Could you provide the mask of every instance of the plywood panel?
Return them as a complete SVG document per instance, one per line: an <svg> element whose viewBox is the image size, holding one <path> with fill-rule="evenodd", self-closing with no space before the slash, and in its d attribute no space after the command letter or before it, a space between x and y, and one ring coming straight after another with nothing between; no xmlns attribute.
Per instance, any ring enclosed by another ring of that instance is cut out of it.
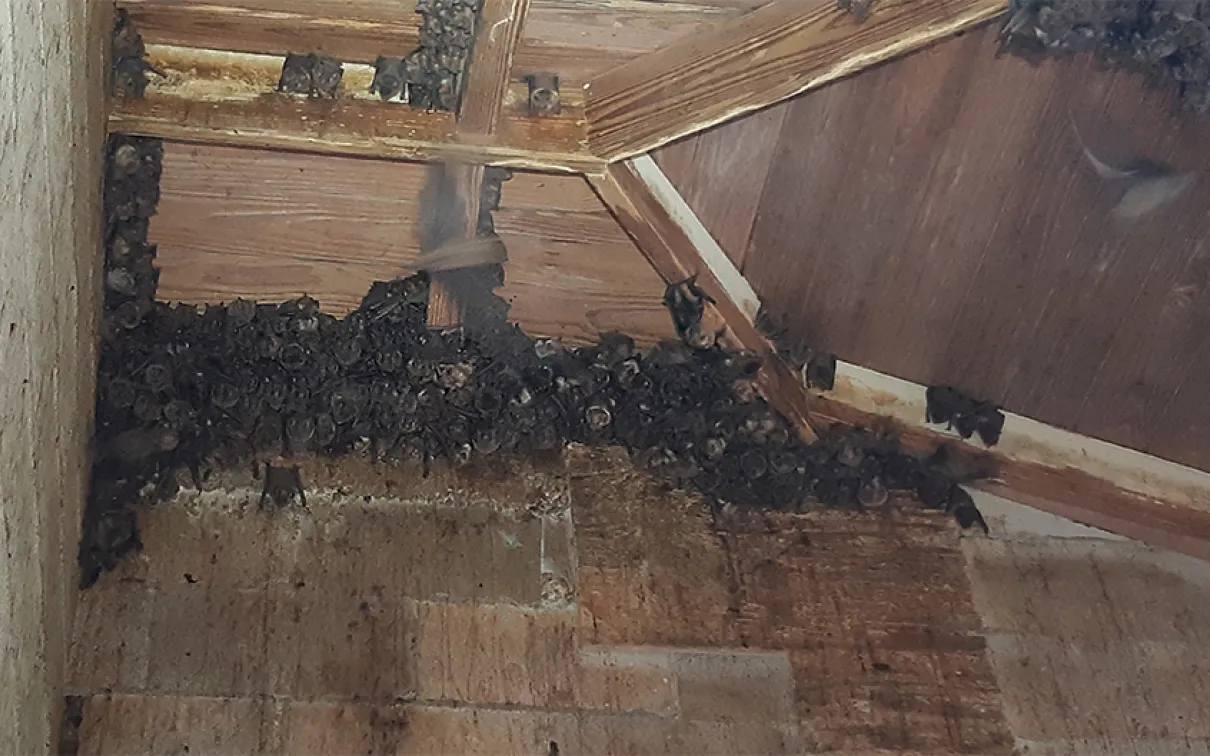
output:
<svg viewBox="0 0 1210 756"><path fill-rule="evenodd" d="M0 217L0 359L5 379L0 384L0 666L0 753L46 753L54 750L62 699L60 692L77 578L75 559L87 481L89 424L93 409L101 262L101 182L104 145L104 48L113 24L107 4L51 0L0 0L0 22L6 39L0 49L0 136L0 190L4 198Z"/></svg>
<svg viewBox="0 0 1210 756"><path fill-rule="evenodd" d="M1132 542L1084 538L988 541L968 541L966 548L975 599L987 625L989 648L1013 731L1033 752L1051 754L1147 753L1194 754L1210 751L1210 673L1203 664L1210 635L1206 630L1210 570L1204 562L1146 549Z"/></svg>
<svg viewBox="0 0 1210 756"><path fill-rule="evenodd" d="M326 311L341 315L356 307L372 282L405 275L404 266L418 255L417 199L426 176L423 165L171 143L167 146L160 208L150 230L161 272L159 298L194 303L229 301L239 296L273 302L308 294L320 301ZM581 177L519 173L505 185L496 225L511 254L501 295L513 301L513 319L530 333L587 342L607 330L624 330L645 344L675 335L662 302L663 284Z"/></svg>
<svg viewBox="0 0 1210 756"><path fill-rule="evenodd" d="M1210 219L1196 190L1154 216L1126 226L1108 217L1117 195L1089 170L1069 123L1074 116L1087 140L1111 160L1140 153L1206 173L1210 159L1198 146L1210 137L1210 123L1172 112L1168 93L1144 90L1139 79L1094 69L1088 61L1050 62L1036 68L1014 58L995 58L995 30L989 28L949 41L790 103L752 231L745 270L765 303L805 341L836 352L842 359L925 384L950 383L1032 418L1202 467L1210 466L1210 450L1199 441L1210 426L1210 403L1192 375L1210 359L1202 346L1210 321L1205 282Z"/></svg>
<svg viewBox="0 0 1210 756"><path fill-rule="evenodd" d="M653 156L684 198L731 260L742 270L748 251L749 240L789 104L784 103L749 116L711 129L654 151Z"/></svg>
<svg viewBox="0 0 1210 756"><path fill-rule="evenodd" d="M534 0L515 61L513 79L519 79L532 72L549 71L559 75L566 88L578 88L593 75L626 62L642 54L667 45L705 27L742 14L745 10L762 3L758 0L713 0L684 3L653 0L605 0L601 2L585 3L572 0Z"/></svg>

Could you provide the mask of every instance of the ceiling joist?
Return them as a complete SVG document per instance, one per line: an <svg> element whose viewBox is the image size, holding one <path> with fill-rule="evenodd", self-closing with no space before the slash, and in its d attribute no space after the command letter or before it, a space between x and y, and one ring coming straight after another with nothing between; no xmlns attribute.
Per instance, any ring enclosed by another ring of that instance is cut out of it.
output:
<svg viewBox="0 0 1210 756"><path fill-rule="evenodd" d="M662 145L802 93L919 48L997 16L1005 10L1006 0L881 0L864 23L837 7L835 0L775 0L765 6L703 34L696 34L597 76L586 85L586 111L590 152L611 162L650 151Z"/></svg>
<svg viewBox="0 0 1210 756"><path fill-rule="evenodd" d="M585 151L582 112L571 102L558 117L535 119L501 105L490 135L459 130L454 113L420 111L402 103L384 103L368 92L375 72L372 65L344 64L343 96L336 99L305 99L275 92L285 56L243 53L148 44L147 61L168 76L162 79L153 75L144 100L116 99L110 118L110 131L190 142L402 160L444 159L555 172L577 173L599 171L605 164ZM507 87L502 97L505 102L524 97L524 85L517 85L518 93Z"/></svg>

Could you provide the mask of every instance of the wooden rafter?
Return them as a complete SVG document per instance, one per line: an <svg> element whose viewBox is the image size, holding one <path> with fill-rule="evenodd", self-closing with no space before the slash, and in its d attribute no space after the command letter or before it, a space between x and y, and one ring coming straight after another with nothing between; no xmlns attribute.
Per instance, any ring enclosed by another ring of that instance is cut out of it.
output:
<svg viewBox="0 0 1210 756"><path fill-rule="evenodd" d="M972 485L977 489L1162 548L1210 560L1210 474L1011 415L999 445L991 450L976 447L925 423L924 387L841 363L834 393L809 393L754 325L751 318L759 304L753 291L652 160L645 156L609 166L604 176L590 178L590 182L665 281L677 281L696 273L703 288L718 301L717 309L727 327L730 346L756 351L766 357L766 370L762 372L762 391L773 405L800 424L806 438L814 438L815 428L837 424L854 427L876 427L894 423L905 449L923 455L931 454L941 444L950 444L959 463L998 470L995 477Z"/></svg>
<svg viewBox="0 0 1210 756"><path fill-rule="evenodd" d="M121 4L145 40L154 44L281 56L289 52L318 52L348 63L372 64L378 55L402 56L418 45L420 15L392 4L297 2L274 9L225 0L122 0ZM339 14L325 11L327 7L340 10Z"/></svg>
<svg viewBox="0 0 1210 756"><path fill-rule="evenodd" d="M903 447L922 456L949 442L955 460L997 470L995 478L974 483L972 487L1025 505L1155 546L1210 560L1210 474L1063 430L1009 414L1000 444L987 451L924 423L924 387L841 363L834 394L812 396L812 416L825 423L867 427L894 421Z"/></svg>
<svg viewBox="0 0 1210 756"><path fill-rule="evenodd" d="M597 76L587 86L588 142L592 153L611 162L650 151L659 146L836 80L973 26L1004 12L1006 0L881 0L863 24L837 6L835 0L775 0L765 6L703 34L694 35Z"/></svg>
<svg viewBox="0 0 1210 756"><path fill-rule="evenodd" d="M477 36L457 118L456 132L461 140L470 143L490 144L499 129L508 89L513 60L530 4L530 0L486 0L480 16ZM464 235L469 238L477 234L484 167L481 162L449 166L464 213ZM438 275L432 283L427 321L432 327L455 326L460 320L459 308Z"/></svg>
<svg viewBox="0 0 1210 756"><path fill-rule="evenodd" d="M345 64L343 96L334 100L296 98L274 92L284 57L149 44L148 61L167 74L166 80L153 76L145 100L117 100L109 121L110 131L168 138L179 141L405 160L448 160L570 173L600 170L604 162L586 153L582 122L574 107L563 117L540 120L506 111L500 113L493 133L488 136L460 133L454 114L421 111L395 103L383 103L369 93L374 67L361 64Z"/></svg>
<svg viewBox="0 0 1210 756"><path fill-rule="evenodd" d="M700 287L716 301L715 308L726 330L725 339L730 346L752 352L760 356L765 364L757 381L762 393L771 404L797 425L803 438L812 442L817 436L809 421L808 397L805 388L777 353L776 349L754 325L752 304L737 300L733 289L703 255L701 244L694 237L684 221L685 217L679 209L668 207L643 174L641 162L632 160L608 166L603 175L589 177L592 186L661 277L668 283L676 283L696 274ZM639 161L651 161L646 156Z"/></svg>

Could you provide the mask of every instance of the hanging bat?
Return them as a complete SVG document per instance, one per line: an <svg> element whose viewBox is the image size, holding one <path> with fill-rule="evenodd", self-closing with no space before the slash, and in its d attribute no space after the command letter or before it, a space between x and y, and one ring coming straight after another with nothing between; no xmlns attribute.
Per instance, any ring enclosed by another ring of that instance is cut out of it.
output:
<svg viewBox="0 0 1210 756"><path fill-rule="evenodd" d="M1171 166L1161 162L1145 158L1136 158L1121 166L1114 166L1101 159L1092 152L1084 141L1072 116L1073 130L1087 160L1097 175L1105 181L1122 181L1128 187L1110 214L1122 221L1131 221L1141 218L1174 201L1192 186L1196 178L1194 171L1178 172Z"/></svg>

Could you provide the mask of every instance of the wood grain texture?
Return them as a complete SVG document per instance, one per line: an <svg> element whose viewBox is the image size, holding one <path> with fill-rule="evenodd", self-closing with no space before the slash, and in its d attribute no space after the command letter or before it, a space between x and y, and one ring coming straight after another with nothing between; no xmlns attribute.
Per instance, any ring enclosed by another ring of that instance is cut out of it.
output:
<svg viewBox="0 0 1210 756"><path fill-rule="evenodd" d="M980 23L1004 12L1004 0L882 0L864 24L829 0L775 0L760 9L594 77L587 85L588 138L591 152L612 161L648 151L676 139L847 76Z"/></svg>
<svg viewBox="0 0 1210 756"><path fill-rule="evenodd" d="M414 0L372 0L353 3L335 0L124 0L122 4L147 43L273 55L314 52L331 56L343 62L373 64L378 55L402 57L419 45L420 18Z"/></svg>
<svg viewBox="0 0 1210 756"><path fill-rule="evenodd" d="M760 203L766 178L774 156L788 104L783 103L743 118L723 124L670 144L651 153L688 204L741 272L749 249L749 238Z"/></svg>
<svg viewBox="0 0 1210 756"><path fill-rule="evenodd" d="M1210 640L1207 632L1210 573L1207 563L1149 549L1127 541L1113 542L1093 538L1055 539L970 540L964 544L975 602L987 628L990 658L1001 683L1005 712L1016 735L1030 752L1061 756L1122 753L1189 755L1210 751L1210 707L1206 706L1207 676L1202 662ZM1077 712L1081 716L1063 716L1060 712Z"/></svg>
<svg viewBox="0 0 1210 756"><path fill-rule="evenodd" d="M927 385L948 383L1030 418L1210 470L1210 451L1201 441L1210 429L1210 406L1199 378L1210 365L1207 347L1210 225L1196 190L1160 213L1128 226L1110 222L1109 212L1119 196L1088 169L1069 123L1074 115L1091 147L1111 161L1142 153L1206 175L1210 161L1197 146L1210 137L1210 125L1173 112L1169 92L1144 90L1138 79L1095 69L1089 62L1054 62L1035 68L1013 58L994 58L995 32L989 28L890 64L790 104L752 233L745 272L765 304L805 342L835 352L844 360ZM870 120L872 106L885 115Z"/></svg>
<svg viewBox="0 0 1210 756"><path fill-rule="evenodd" d="M163 79L154 77L145 100L120 100L110 117L110 130L187 141L392 159L458 159L471 162L570 172L600 169L601 162L585 153L583 122L574 107L565 118L533 119L509 111L494 138L458 135L453 114L419 111L405 105L382 103L368 92L373 76L372 66L346 66L341 96L335 99L302 99L275 93L283 58L166 46L149 47L148 60L168 75Z"/></svg>
<svg viewBox="0 0 1210 756"><path fill-rule="evenodd" d="M497 132L509 85L509 79L513 58L529 6L529 0L488 0L481 9L477 37L463 89L457 120L457 131L460 136L487 142ZM451 176L464 215L461 232L465 239L477 236L484 171L483 164L448 164L445 169ZM432 279L428 309L428 324L433 327L450 327L461 322L460 305L439 274Z"/></svg>
<svg viewBox="0 0 1210 756"><path fill-rule="evenodd" d="M417 198L426 178L423 165L171 143L166 146L161 205L150 229L161 271L160 299L196 303L229 301L239 296L265 301L280 301L310 293L329 313L344 314L355 308L373 281L397 278L419 253ZM663 284L582 178L520 172L504 185L502 206L495 216L497 231L509 250L505 287L499 292L513 303L512 318L531 334L562 337L578 343L594 340L601 331L624 330L646 345L675 335L662 301Z"/></svg>
<svg viewBox="0 0 1210 756"><path fill-rule="evenodd" d="M509 84L514 57L529 12L530 0L485 0L480 16L478 30L469 71L465 81L458 119L459 130L465 133L489 135L495 133Z"/></svg>
<svg viewBox="0 0 1210 756"><path fill-rule="evenodd" d="M559 75L564 91L577 90L594 75L734 18L765 0L697 0L693 2L665 2L661 0L602 0L586 3L575 0L531 0L531 8L515 60L513 78L518 79L533 72L550 72Z"/></svg>
<svg viewBox="0 0 1210 756"><path fill-rule="evenodd" d="M103 255L101 192L104 169L106 45L113 28L112 9L104 3L81 3L70 0L0 0L4 41L0 46L0 99L4 104L0 116L0 190L5 198L0 213L0 359L5 377L0 389L0 629L0 753L55 753L63 701L61 689L78 577L76 553L88 484L89 444L94 406Z"/></svg>
<svg viewBox="0 0 1210 756"><path fill-rule="evenodd" d="M727 330L725 337L732 347L753 352L761 357L763 365L757 380L758 387L769 403L796 425L803 438L810 441L817 437L810 423L810 412L805 387L792 373L771 344L755 326L749 316L727 293L686 232L672 217L628 162L608 166L603 176L590 178L593 187L653 267L667 283L677 283L697 274L699 286L716 301L711 307Z"/></svg>

